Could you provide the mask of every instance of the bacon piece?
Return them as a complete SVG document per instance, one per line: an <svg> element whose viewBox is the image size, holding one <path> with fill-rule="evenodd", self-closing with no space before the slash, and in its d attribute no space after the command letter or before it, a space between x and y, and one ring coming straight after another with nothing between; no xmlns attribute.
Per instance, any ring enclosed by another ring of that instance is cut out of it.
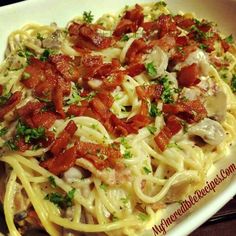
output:
<svg viewBox="0 0 236 236"><path fill-rule="evenodd" d="M148 46L145 42L144 39L140 38L142 39L135 39L132 43L128 50L127 51L125 59L126 63L129 64L137 62L141 60L141 58L145 52L146 52L149 47Z"/></svg>
<svg viewBox="0 0 236 236"><path fill-rule="evenodd" d="M78 144L77 149L77 153L78 157L87 159L89 161L99 170L103 170L105 168L109 167L118 170L124 167L123 166L123 165L120 160L121 160L121 155L120 151L112 147L105 146L100 144L87 143L79 141Z"/></svg>
<svg viewBox="0 0 236 236"><path fill-rule="evenodd" d="M186 18L186 17L180 15L176 15L175 17L174 15L174 19L178 27L182 28L183 29L188 29L192 26L195 25L194 19L190 18Z"/></svg>
<svg viewBox="0 0 236 236"><path fill-rule="evenodd" d="M179 34L180 32L177 28L177 26L171 15L167 15L163 14L162 15L161 14L157 20L158 36L159 39L166 35L167 34L171 36Z"/></svg>
<svg viewBox="0 0 236 236"><path fill-rule="evenodd" d="M159 133L154 139L157 145L162 152L165 150L171 138L181 130L182 128L181 122L174 116L173 115L167 118L166 124Z"/></svg>
<svg viewBox="0 0 236 236"><path fill-rule="evenodd" d="M95 97L90 103L90 107L91 107L93 111L99 115L103 121L107 119L108 119L110 114L109 109L99 98Z"/></svg>
<svg viewBox="0 0 236 236"><path fill-rule="evenodd" d="M80 60L78 59L73 59L69 56L60 54L58 55L54 55L50 56L50 61L55 65L57 69L62 75L66 80L70 81L74 81L76 82L80 76L79 66L80 64Z"/></svg>
<svg viewBox="0 0 236 236"><path fill-rule="evenodd" d="M3 85L0 84L0 96L4 95L3 94L4 89Z"/></svg>
<svg viewBox="0 0 236 236"><path fill-rule="evenodd" d="M136 92L139 98L143 100L150 99L151 101L156 100L158 100L160 97L162 92L163 86L161 85L155 84L151 84L153 85L145 86L137 86L136 88Z"/></svg>
<svg viewBox="0 0 236 236"><path fill-rule="evenodd" d="M17 110L18 115L22 118L26 118L25 117L33 115L33 113L37 113L43 108L45 104L40 102L33 102L29 101L28 103L18 109Z"/></svg>
<svg viewBox="0 0 236 236"><path fill-rule="evenodd" d="M49 129L54 123L56 119L56 115L54 113L50 112L42 112L41 110L44 106L46 104L39 102L28 102L27 104L17 110L17 112L20 117L26 124L32 128L45 127L43 128Z"/></svg>
<svg viewBox="0 0 236 236"><path fill-rule="evenodd" d="M51 131L46 130L45 133L45 137L42 141L41 139L40 141L43 147L47 147L53 143L55 139L55 136L53 132Z"/></svg>
<svg viewBox="0 0 236 236"><path fill-rule="evenodd" d="M75 165L75 162L77 158L77 144L74 145L74 146L68 149L62 153L58 154L52 158L49 159L40 163L41 166L47 169L52 173L56 175L59 175L63 173Z"/></svg>
<svg viewBox="0 0 236 236"><path fill-rule="evenodd" d="M176 42L176 46L180 47L187 46L189 43L189 38L186 36L178 36L178 38L177 36L175 40Z"/></svg>
<svg viewBox="0 0 236 236"><path fill-rule="evenodd" d="M13 110L16 106L21 100L22 94L20 91L16 91L16 93L15 91L4 105L0 107L0 120L2 120L7 113Z"/></svg>
<svg viewBox="0 0 236 236"><path fill-rule="evenodd" d="M41 112L33 114L33 117L32 115L31 122L32 120L31 126L33 126L33 128L43 127L47 129L49 129L54 123L56 119L56 115L54 113L50 112ZM28 120L29 122L29 119Z"/></svg>
<svg viewBox="0 0 236 236"><path fill-rule="evenodd" d="M27 213L27 221L29 221L32 226L33 224L35 228L43 228L43 226L35 210L28 210Z"/></svg>
<svg viewBox="0 0 236 236"><path fill-rule="evenodd" d="M45 67L44 63L39 60L39 59L31 57L29 65L25 68L21 81L27 88L35 88L39 83L45 79L44 68Z"/></svg>
<svg viewBox="0 0 236 236"><path fill-rule="evenodd" d="M181 102L174 104L164 104L163 107L163 112L169 115L175 115L191 124L199 121L207 116L207 112L204 106L203 105L200 101L201 100L192 100L194 101Z"/></svg>
<svg viewBox="0 0 236 236"><path fill-rule="evenodd" d="M68 144L70 140L74 135L75 131L76 133L77 128L76 123L75 125L74 121L70 121L65 128L60 134L59 136L52 145L51 149L49 150L55 155L57 155L62 152L63 148L64 150Z"/></svg>
<svg viewBox="0 0 236 236"><path fill-rule="evenodd" d="M63 109L63 93L62 89L59 85L54 89L53 93L53 97L52 97L56 112L60 115L63 120L65 117L65 113Z"/></svg>
<svg viewBox="0 0 236 236"><path fill-rule="evenodd" d="M74 104L70 105L70 106L67 112L67 115L72 116L70 115L77 116L82 116L85 112L87 108L88 110L88 107L84 106L78 106Z"/></svg>
<svg viewBox="0 0 236 236"><path fill-rule="evenodd" d="M101 50L110 47L113 42L111 37L106 37L102 35L97 32L98 26L95 25L83 24L72 23L69 28L69 33L73 42L74 42L76 48L86 49L95 50Z"/></svg>
<svg viewBox="0 0 236 236"><path fill-rule="evenodd" d="M177 47L174 54L172 56L169 62L168 69L171 70L177 64L186 60L186 59L190 54L191 53L197 50L197 44L193 41L191 40L189 44L191 45L184 46L180 48Z"/></svg>
<svg viewBox="0 0 236 236"><path fill-rule="evenodd" d="M137 133L139 129L140 129L146 126L151 123L151 120L147 115L148 112L147 107L145 111L142 111L141 109L140 113L134 116L127 121L127 126L133 127L131 128L135 131L131 133ZM143 113L145 114L142 114ZM130 131L130 128L129 129Z"/></svg>
<svg viewBox="0 0 236 236"><path fill-rule="evenodd" d="M224 38L222 41L221 39L221 45L225 53L226 52L228 51L230 47L229 42L228 44Z"/></svg>
<svg viewBox="0 0 236 236"><path fill-rule="evenodd" d="M125 74L126 72L129 76L133 77L136 76L145 71L145 67L144 64L138 63L134 63L136 64L132 64L126 69Z"/></svg>
<svg viewBox="0 0 236 236"><path fill-rule="evenodd" d="M104 80L103 79L103 84L101 86L101 90L112 91L118 86L120 86L122 84L124 77L124 73L122 72L117 72L119 73L115 73L110 76L112 77Z"/></svg>
<svg viewBox="0 0 236 236"><path fill-rule="evenodd" d="M17 146L19 151L22 152L24 152L30 148L30 145L26 143L25 142L23 138L20 138L16 140L16 146Z"/></svg>
<svg viewBox="0 0 236 236"><path fill-rule="evenodd" d="M198 65L195 63L192 64L184 67L178 72L178 76L177 77L179 85L183 87L190 87L194 85L195 85L200 82L199 78L200 74L200 71Z"/></svg>
<svg viewBox="0 0 236 236"><path fill-rule="evenodd" d="M151 41L150 46L151 47L155 46L156 45L160 47L163 51L167 52L171 49L176 45L176 42L175 37L171 36L167 34L165 35L161 38L160 39Z"/></svg>
<svg viewBox="0 0 236 236"><path fill-rule="evenodd" d="M138 28L138 27L142 25L144 18L143 11L142 13L143 9L140 5L136 4L134 9L130 10L131 11L126 11L125 15L122 17L116 28L113 33L113 35L119 37L126 33L135 32Z"/></svg>

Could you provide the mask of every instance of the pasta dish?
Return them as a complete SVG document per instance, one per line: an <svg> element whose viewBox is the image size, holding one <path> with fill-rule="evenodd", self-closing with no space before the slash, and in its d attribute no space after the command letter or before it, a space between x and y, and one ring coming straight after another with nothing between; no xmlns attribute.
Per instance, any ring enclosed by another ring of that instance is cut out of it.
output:
<svg viewBox="0 0 236 236"><path fill-rule="evenodd" d="M218 160L225 157L234 143L236 135L236 49L232 35L222 36L213 22L197 18L191 13L171 14L164 1L143 5L127 6L117 15L105 14L95 22L92 11L85 12L62 28L53 23L49 25L27 24L9 35L5 58L0 67L0 157L1 165L0 196L10 236L23 235L30 230L37 229L42 230L53 236L92 235L127 236L139 235L148 225L152 226L158 214L164 212L167 206L181 201L205 184L208 171Z"/></svg>

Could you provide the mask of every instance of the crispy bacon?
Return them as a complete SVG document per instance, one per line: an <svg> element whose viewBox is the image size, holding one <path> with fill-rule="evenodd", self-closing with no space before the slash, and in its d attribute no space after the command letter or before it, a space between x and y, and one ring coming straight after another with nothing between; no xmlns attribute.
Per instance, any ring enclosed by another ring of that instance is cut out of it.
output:
<svg viewBox="0 0 236 236"><path fill-rule="evenodd" d="M120 160L121 160L121 155L120 151L112 147L106 146L99 144L87 143L79 141L78 144L77 149L77 153L78 157L87 159L89 161L99 170L103 170L105 168L109 167L118 170L124 167L123 166L123 165Z"/></svg>
<svg viewBox="0 0 236 236"><path fill-rule="evenodd" d="M154 100L158 100L160 97L162 92L163 86L158 84L151 84L153 85L145 86L137 86L136 88L136 92L139 98L143 100L150 99L152 101Z"/></svg>
<svg viewBox="0 0 236 236"><path fill-rule="evenodd" d="M106 37L98 33L97 30L99 27L95 25L83 24L72 23L69 28L69 34L71 37L71 39L75 46L75 48L87 49L94 50L101 50L110 47L113 42L112 38L110 37Z"/></svg>
<svg viewBox="0 0 236 236"><path fill-rule="evenodd" d="M199 78L200 74L200 71L198 65L195 63L192 64L184 67L178 72L178 76L177 77L179 85L183 87L190 87L194 85L195 85L200 82Z"/></svg>
<svg viewBox="0 0 236 236"><path fill-rule="evenodd" d="M59 136L52 145L52 146L50 150L54 155L57 155L62 152L63 148L64 150L68 144L70 140L74 135L75 131L76 133L77 128L76 123L75 125L74 121L70 121L65 128L60 134Z"/></svg>
<svg viewBox="0 0 236 236"><path fill-rule="evenodd" d="M23 106L18 109L17 110L18 115L22 118L26 118L27 116L31 116L35 113L37 113L43 108L45 104L40 102L32 102L30 101Z"/></svg>
<svg viewBox="0 0 236 236"><path fill-rule="evenodd" d="M36 87L39 83L45 79L44 68L45 68L45 64L38 59L31 56L29 65L27 66L26 67L22 75L22 77L21 81L26 87L31 89Z"/></svg>
<svg viewBox="0 0 236 236"><path fill-rule="evenodd" d="M25 144L24 138L20 138L16 140L16 146L17 146L19 151L22 152L24 152L30 148L30 145L26 143Z"/></svg>
<svg viewBox="0 0 236 236"><path fill-rule="evenodd" d="M0 96L2 96L4 89L3 85L0 84Z"/></svg>
<svg viewBox="0 0 236 236"><path fill-rule="evenodd" d="M176 22L173 19L171 15L167 15L163 14L162 15L161 14L157 20L158 37L159 39L168 34L168 35L173 36L178 35L180 32L177 28Z"/></svg>
<svg viewBox="0 0 236 236"><path fill-rule="evenodd" d="M59 175L66 171L70 168L75 165L75 162L77 158L77 144L76 144L62 153L59 153L54 156L54 157L40 163L41 166L47 169L52 173L56 175Z"/></svg>
<svg viewBox="0 0 236 236"><path fill-rule="evenodd" d="M185 61L190 54L191 53L197 50L197 44L193 41L191 39L191 43L188 44L191 44L186 46L180 47L177 46L175 52L171 57L171 58L169 62L168 69L172 70L173 67L177 64L181 62Z"/></svg>
<svg viewBox="0 0 236 236"><path fill-rule="evenodd" d="M145 67L144 64L140 63L134 63L136 64L132 64L126 69L125 74L126 72L129 76L133 77L136 76L145 71Z"/></svg>
<svg viewBox="0 0 236 236"><path fill-rule="evenodd" d="M113 35L119 37L126 33L135 32L137 31L138 27L142 25L144 18L143 12L143 8L137 4L136 4L134 9L130 10L131 11L126 11L125 15L122 17L116 28L113 33Z"/></svg>
<svg viewBox="0 0 236 236"><path fill-rule="evenodd" d="M139 62L144 53L146 52L149 47L148 46L145 42L144 39L140 38L142 39L135 39L132 43L128 50L127 51L125 59L126 63L129 64Z"/></svg>
<svg viewBox="0 0 236 236"><path fill-rule="evenodd" d="M22 94L20 91L17 91L13 93L9 99L4 105L0 107L0 120L2 120L7 113L13 110L16 106L21 100Z"/></svg>
<svg viewBox="0 0 236 236"><path fill-rule="evenodd" d="M80 76L79 66L80 64L80 58L77 58L73 59L69 56L60 54L58 55L54 55L50 56L50 61L55 65L57 69L63 76L66 80L70 81L74 81L76 82Z"/></svg>
<svg viewBox="0 0 236 236"><path fill-rule="evenodd" d="M167 118L166 124L159 133L154 139L159 149L163 152L166 148L171 138L181 130L182 128L181 122L174 116L173 115Z"/></svg>
<svg viewBox="0 0 236 236"><path fill-rule="evenodd" d="M62 88L58 84L53 91L53 95L52 98L55 108L56 112L60 115L63 120L65 117L65 113L63 109L63 92Z"/></svg>
<svg viewBox="0 0 236 236"><path fill-rule="evenodd" d="M152 47L156 45L160 47L160 48L166 52L169 52L176 44L176 42L175 37L171 36L167 34L165 35L161 38L156 40L151 41L150 43L150 47Z"/></svg>
<svg viewBox="0 0 236 236"><path fill-rule="evenodd" d="M187 28L188 30L191 26L195 25L194 19L190 18L186 18L186 17L180 15L176 15L175 17L174 15L174 19L178 27L179 27L186 30Z"/></svg>
<svg viewBox="0 0 236 236"><path fill-rule="evenodd" d="M34 113L32 117L28 117L27 122L28 120L28 124L34 128L43 127L47 129L49 129L54 123L56 119L56 115L54 113L50 112L37 112L39 113ZM33 123L29 123L29 119L31 122Z"/></svg>
<svg viewBox="0 0 236 236"><path fill-rule="evenodd" d="M180 102L179 102L175 104L164 104L163 107L163 112L166 114L171 115L175 115L191 124L199 121L207 116L207 112L200 100L192 100L194 101Z"/></svg>

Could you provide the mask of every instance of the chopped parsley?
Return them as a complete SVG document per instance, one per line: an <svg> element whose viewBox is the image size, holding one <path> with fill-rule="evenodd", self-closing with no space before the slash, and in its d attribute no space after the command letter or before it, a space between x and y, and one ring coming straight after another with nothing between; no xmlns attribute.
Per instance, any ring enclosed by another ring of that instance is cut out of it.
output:
<svg viewBox="0 0 236 236"><path fill-rule="evenodd" d="M131 147L128 143L127 139L123 137L120 139L120 143L127 149L131 148Z"/></svg>
<svg viewBox="0 0 236 236"><path fill-rule="evenodd" d="M121 39L121 41L128 41L129 40L129 36L127 35L123 35Z"/></svg>
<svg viewBox="0 0 236 236"><path fill-rule="evenodd" d="M143 171L144 171L146 175L147 173L147 175L151 173L151 170L145 166L144 168L143 166Z"/></svg>
<svg viewBox="0 0 236 236"><path fill-rule="evenodd" d="M23 57L24 57L28 60L26 61L29 62L29 59L35 55L29 50L27 49L23 50L19 50L18 52L18 56Z"/></svg>
<svg viewBox="0 0 236 236"><path fill-rule="evenodd" d="M44 137L45 135L45 128L41 127L35 128L30 128L28 127L20 121L19 121L16 128L16 137L19 136L23 136L26 143L30 143L31 141L40 139Z"/></svg>
<svg viewBox="0 0 236 236"><path fill-rule="evenodd" d="M10 93L7 94L2 96L0 96L0 106L1 106L5 105L10 98L12 94Z"/></svg>
<svg viewBox="0 0 236 236"><path fill-rule="evenodd" d="M230 35L224 39L227 43L232 44L234 41L232 34Z"/></svg>
<svg viewBox="0 0 236 236"><path fill-rule="evenodd" d="M154 65L153 66L153 62L152 62L145 64L145 67L148 74L150 76L153 78L155 78L157 75L157 71Z"/></svg>
<svg viewBox="0 0 236 236"><path fill-rule="evenodd" d="M53 176L49 176L48 179L50 183L53 188L56 188L57 186L55 179Z"/></svg>
<svg viewBox="0 0 236 236"><path fill-rule="evenodd" d="M47 61L50 55L50 54L54 53L51 51L53 50L45 49L43 53L41 54L40 59L42 61Z"/></svg>
<svg viewBox="0 0 236 236"><path fill-rule="evenodd" d="M36 38L40 40L41 41L44 39L40 33L37 33L37 34Z"/></svg>
<svg viewBox="0 0 236 236"><path fill-rule="evenodd" d="M140 213L138 216L139 220L144 221L146 221L150 219L150 216L144 213Z"/></svg>
<svg viewBox="0 0 236 236"><path fill-rule="evenodd" d="M157 10L159 7L166 7L167 5L167 3L163 1L158 1L160 2L155 3L155 5L154 5Z"/></svg>
<svg viewBox="0 0 236 236"><path fill-rule="evenodd" d="M234 74L231 81L231 88L234 93L236 92L236 74Z"/></svg>
<svg viewBox="0 0 236 236"><path fill-rule="evenodd" d="M147 128L150 133L154 135L157 130L158 129L154 126L148 126Z"/></svg>
<svg viewBox="0 0 236 236"><path fill-rule="evenodd" d="M18 148L15 142L15 140L11 139L9 140L7 140L4 144L8 149L14 151L18 150Z"/></svg>
<svg viewBox="0 0 236 236"><path fill-rule="evenodd" d="M7 133L8 129L5 127L1 129L0 130L0 137L5 135Z"/></svg>
<svg viewBox="0 0 236 236"><path fill-rule="evenodd" d="M180 150L184 150L175 142L174 143L170 143L166 146L169 148L176 148Z"/></svg>
<svg viewBox="0 0 236 236"><path fill-rule="evenodd" d="M53 203L59 207L63 209L69 207L73 206L72 205L73 200L76 189L74 188L70 190L66 195L62 195L62 194L56 192L54 193L50 193L45 196L45 199L48 200Z"/></svg>
<svg viewBox="0 0 236 236"><path fill-rule="evenodd" d="M91 11L86 12L85 10L83 13L83 21L87 23L92 23L93 19L94 19L94 16L93 16Z"/></svg>
<svg viewBox="0 0 236 236"><path fill-rule="evenodd" d="M163 91L161 97L164 103L173 103L174 101L172 94L173 91L172 90L170 86L171 82L168 80L167 76L163 77L162 77L160 81L160 82L163 86Z"/></svg>
<svg viewBox="0 0 236 236"><path fill-rule="evenodd" d="M200 44L199 47L199 48L205 51L208 49L208 46L204 44Z"/></svg>
<svg viewBox="0 0 236 236"><path fill-rule="evenodd" d="M67 105L76 104L78 104L81 100L82 99L79 92L78 88L74 85L72 85L72 91L71 96L66 102Z"/></svg>
<svg viewBox="0 0 236 236"><path fill-rule="evenodd" d="M26 80L30 78L31 76L31 74L27 72L23 72L22 77L21 79L24 80Z"/></svg>
<svg viewBox="0 0 236 236"><path fill-rule="evenodd" d="M155 103L151 103L149 113L150 116L154 118L157 116L160 116L161 115L161 111L160 111Z"/></svg>
<svg viewBox="0 0 236 236"><path fill-rule="evenodd" d="M132 157L132 153L131 152L126 150L124 154L123 153L123 158L126 159L131 159Z"/></svg>
<svg viewBox="0 0 236 236"><path fill-rule="evenodd" d="M120 198L121 202L125 205L128 204L129 200L129 197L124 197L126 198Z"/></svg>
<svg viewBox="0 0 236 236"><path fill-rule="evenodd" d="M108 185L104 183L101 183L100 186L100 188L104 190L105 191L107 191Z"/></svg>

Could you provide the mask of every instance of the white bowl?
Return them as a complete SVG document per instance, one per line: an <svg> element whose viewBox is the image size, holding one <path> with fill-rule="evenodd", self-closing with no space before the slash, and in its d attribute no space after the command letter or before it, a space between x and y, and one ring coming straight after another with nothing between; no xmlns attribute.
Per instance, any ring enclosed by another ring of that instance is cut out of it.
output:
<svg viewBox="0 0 236 236"><path fill-rule="evenodd" d="M133 5L136 3L145 3L151 1L141 0L121 0L117 1L103 0L32 0L6 6L0 8L0 58L3 58L4 52L6 47L7 37L11 32L19 28L25 24L31 22L46 24L53 22L57 22L59 26L65 26L67 22L76 16L81 15L85 11L91 10L96 17L100 16L104 13L112 12L114 13L118 11L126 5ZM214 214L236 194L236 172L232 176L228 178L216 188L216 192L209 194L203 199L183 217L168 231L168 235L181 236L189 234ZM179 11L188 12L195 12L198 17L207 19L216 22L218 25L220 30L227 35L232 33L236 37L236 29L235 25L236 19L236 0L206 0L202 1L196 0L167 0L168 6L175 13ZM221 169L226 167L233 163L236 165L236 149L232 151L231 155L220 161L216 166L212 168L208 178L214 178ZM146 235L154 235L153 231L149 230L143 234Z"/></svg>

